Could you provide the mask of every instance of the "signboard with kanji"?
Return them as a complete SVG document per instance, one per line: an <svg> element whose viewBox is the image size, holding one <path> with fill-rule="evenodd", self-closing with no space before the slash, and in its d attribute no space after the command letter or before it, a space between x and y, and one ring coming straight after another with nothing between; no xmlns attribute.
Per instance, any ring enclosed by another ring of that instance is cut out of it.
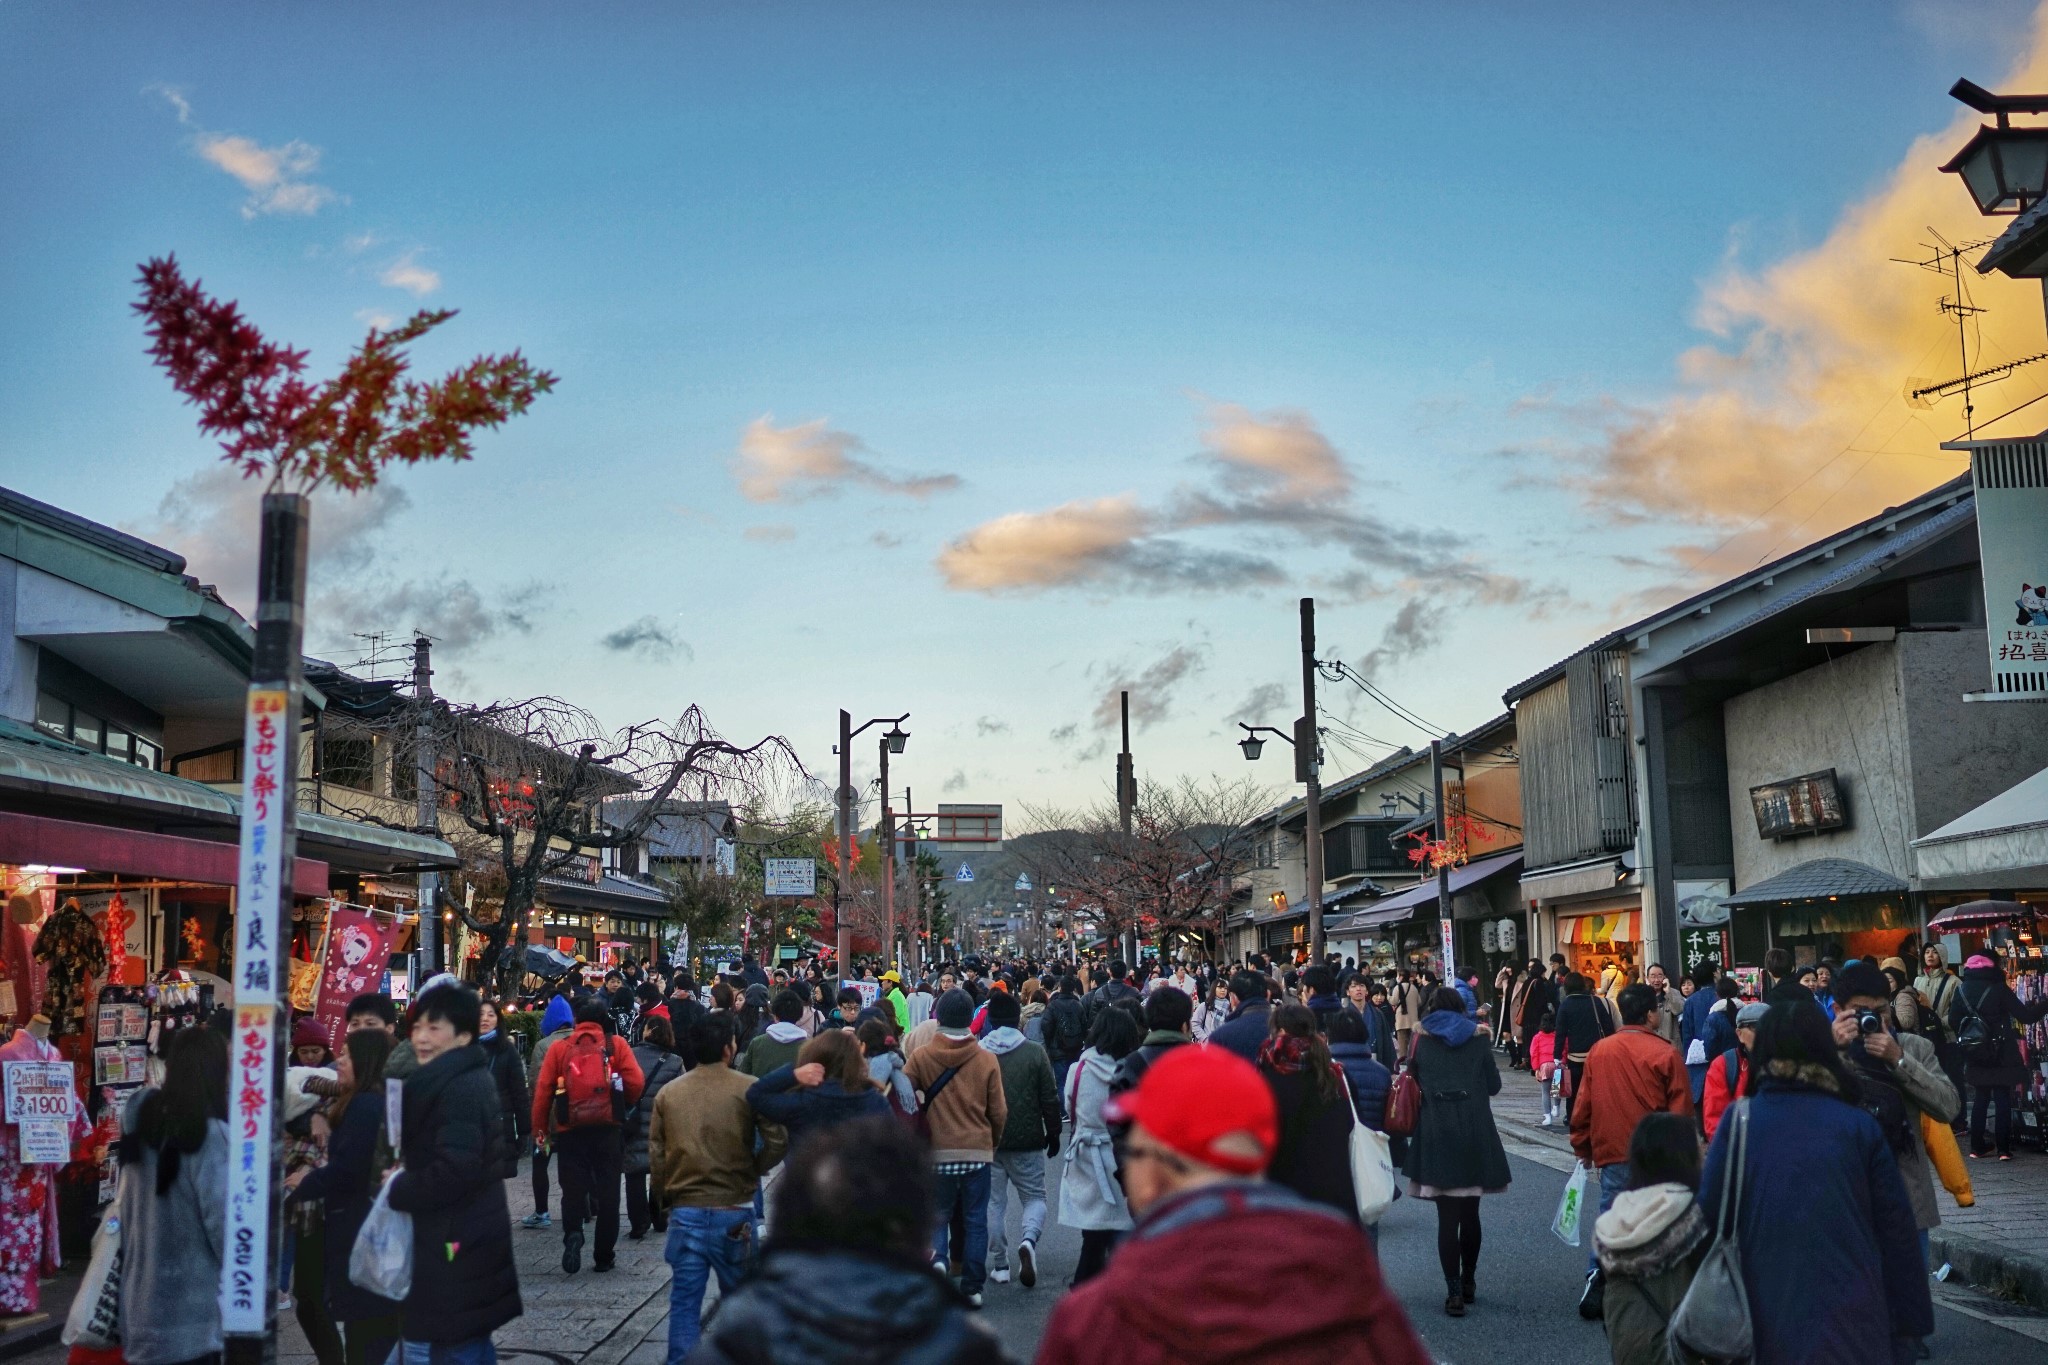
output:
<svg viewBox="0 0 2048 1365"><path fill-rule="evenodd" d="M816 860L811 858L764 858L764 894L768 896L793 897L809 897L816 894Z"/></svg>

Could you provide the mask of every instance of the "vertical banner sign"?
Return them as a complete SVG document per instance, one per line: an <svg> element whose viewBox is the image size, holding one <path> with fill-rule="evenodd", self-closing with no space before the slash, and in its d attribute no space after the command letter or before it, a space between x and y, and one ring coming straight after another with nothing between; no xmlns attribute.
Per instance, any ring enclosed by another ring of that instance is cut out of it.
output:
<svg viewBox="0 0 2048 1365"><path fill-rule="evenodd" d="M348 906L331 912L325 957L322 966L314 1018L331 1049L339 1053L345 1029L347 1005L354 997L380 990L396 930L395 919Z"/></svg>
<svg viewBox="0 0 2048 1365"><path fill-rule="evenodd" d="M1453 920L1448 916L1440 916L1440 932L1443 978L1446 983L1454 981L1456 977L1453 943Z"/></svg>
<svg viewBox="0 0 2048 1365"><path fill-rule="evenodd" d="M1986 615L1992 697L2038 698L2048 694L2048 554L2043 554L2043 526L2048 524L2048 442L1981 442L1971 449L1975 508Z"/></svg>
<svg viewBox="0 0 2048 1365"><path fill-rule="evenodd" d="M289 887L290 869L283 860L289 811L284 798L286 747L297 739L288 690L252 688L248 695L244 744L246 783L239 874L234 962L235 1021L230 1060L229 1162L224 1261L219 1301L224 1332L262 1334L271 1295L268 1280L273 1133L272 1115L274 1054L283 954L272 917L282 887Z"/></svg>

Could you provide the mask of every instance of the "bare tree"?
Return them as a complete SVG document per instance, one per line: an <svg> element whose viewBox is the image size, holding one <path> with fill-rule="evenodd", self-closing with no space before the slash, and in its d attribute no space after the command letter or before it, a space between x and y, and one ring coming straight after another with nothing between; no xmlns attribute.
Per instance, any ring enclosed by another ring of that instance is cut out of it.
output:
<svg viewBox="0 0 2048 1365"><path fill-rule="evenodd" d="M481 888L498 893L496 906L454 906L467 928L483 937L482 971L502 995L514 989L522 971L531 913L546 876L597 868L605 851L642 840L672 798L750 797L803 768L789 743L776 735L743 747L721 737L695 705L673 722L642 722L608 734L590 713L555 697L540 698L467 707L438 698L425 703L437 804L467 828L461 851ZM415 742L423 719L421 702L395 708L381 723L405 754ZM414 764L403 756L393 770L408 776Z"/></svg>
<svg viewBox="0 0 2048 1365"><path fill-rule="evenodd" d="M1093 916L1102 932L1112 937L1134 929L1142 939L1189 935L1212 947L1228 906L1240 895L1254 856L1253 819L1270 806L1270 793L1251 780L1183 778L1176 783L1140 782L1129 835L1123 833L1115 803L1106 801L1079 813L1043 807L1025 807L1025 824L1040 836L1016 847L1040 886L1056 886L1063 899Z"/></svg>

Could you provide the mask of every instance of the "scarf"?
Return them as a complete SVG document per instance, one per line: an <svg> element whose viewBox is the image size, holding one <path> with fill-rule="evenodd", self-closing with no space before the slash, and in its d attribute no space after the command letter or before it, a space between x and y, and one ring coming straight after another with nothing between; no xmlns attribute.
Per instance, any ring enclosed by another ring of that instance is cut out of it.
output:
<svg viewBox="0 0 2048 1365"><path fill-rule="evenodd" d="M1261 1063L1268 1066L1276 1073L1286 1075L1298 1074L1303 1071L1306 1063L1308 1042L1306 1038L1283 1033L1270 1036L1261 1046L1259 1057Z"/></svg>
<svg viewBox="0 0 2048 1365"><path fill-rule="evenodd" d="M1461 1011L1437 1010L1425 1015L1420 1022L1420 1029L1452 1047L1461 1046L1475 1035L1477 1027L1473 1020Z"/></svg>

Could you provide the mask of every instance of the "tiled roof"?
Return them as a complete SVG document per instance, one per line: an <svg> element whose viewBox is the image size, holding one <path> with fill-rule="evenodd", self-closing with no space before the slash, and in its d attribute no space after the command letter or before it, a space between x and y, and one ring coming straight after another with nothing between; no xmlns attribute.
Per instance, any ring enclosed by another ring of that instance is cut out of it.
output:
<svg viewBox="0 0 2048 1365"><path fill-rule="evenodd" d="M1820 858L1799 864L1723 899L1723 905L1761 904L1832 897L1900 894L1910 889L1904 880L1863 863L1844 858Z"/></svg>

